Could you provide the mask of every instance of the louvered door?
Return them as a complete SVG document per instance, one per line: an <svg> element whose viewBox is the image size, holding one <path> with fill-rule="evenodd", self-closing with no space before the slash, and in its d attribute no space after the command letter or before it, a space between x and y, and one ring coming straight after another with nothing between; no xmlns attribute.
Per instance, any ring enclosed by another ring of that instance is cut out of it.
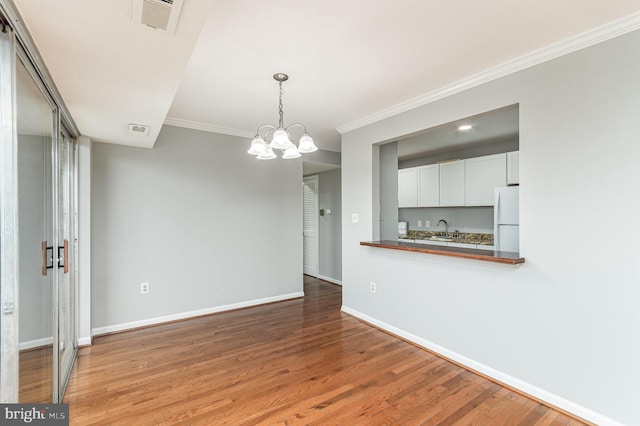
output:
<svg viewBox="0 0 640 426"><path fill-rule="evenodd" d="M304 204L303 245L304 255L303 272L308 275L318 277L319 264L318 212L318 176L304 178L303 191Z"/></svg>

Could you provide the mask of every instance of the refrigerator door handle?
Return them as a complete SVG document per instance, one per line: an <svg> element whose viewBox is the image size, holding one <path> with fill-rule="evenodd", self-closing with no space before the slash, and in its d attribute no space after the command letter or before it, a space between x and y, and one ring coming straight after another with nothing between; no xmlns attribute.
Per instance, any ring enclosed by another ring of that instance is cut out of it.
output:
<svg viewBox="0 0 640 426"><path fill-rule="evenodd" d="M495 189L494 196L494 244L495 250L500 250L499 245L499 223L498 225L500 198L500 191Z"/></svg>

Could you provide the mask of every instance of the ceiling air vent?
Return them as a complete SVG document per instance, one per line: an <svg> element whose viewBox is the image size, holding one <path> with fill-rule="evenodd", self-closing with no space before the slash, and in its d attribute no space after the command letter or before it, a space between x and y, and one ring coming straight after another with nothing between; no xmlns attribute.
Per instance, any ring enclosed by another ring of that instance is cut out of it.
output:
<svg viewBox="0 0 640 426"><path fill-rule="evenodd" d="M149 136L150 130L150 126L130 123L128 126L128 134L132 136Z"/></svg>
<svg viewBox="0 0 640 426"><path fill-rule="evenodd" d="M141 23L150 27L163 30L174 33L177 25L179 16L183 5L183 0L133 0L132 15L132 20L137 23Z"/></svg>

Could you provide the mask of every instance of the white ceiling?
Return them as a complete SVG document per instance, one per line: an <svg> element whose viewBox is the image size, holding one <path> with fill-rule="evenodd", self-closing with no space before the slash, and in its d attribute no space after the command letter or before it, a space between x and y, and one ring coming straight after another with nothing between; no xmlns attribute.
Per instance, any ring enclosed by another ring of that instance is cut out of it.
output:
<svg viewBox="0 0 640 426"><path fill-rule="evenodd" d="M487 0L483 1L389 0L186 0L175 36L131 22L131 0L14 0L81 132L95 140L151 148L163 122L250 137L260 123L277 124L278 87L271 75L283 71L291 77L284 85L284 123L303 122L321 149L340 150L338 129L511 60L640 11L639 0ZM149 138L127 136L128 123L151 125Z"/></svg>

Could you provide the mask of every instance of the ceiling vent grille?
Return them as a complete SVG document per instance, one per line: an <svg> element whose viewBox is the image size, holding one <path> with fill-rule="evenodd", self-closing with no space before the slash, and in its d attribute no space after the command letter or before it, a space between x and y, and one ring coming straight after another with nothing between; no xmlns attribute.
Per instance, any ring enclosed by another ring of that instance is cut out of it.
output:
<svg viewBox="0 0 640 426"><path fill-rule="evenodd" d="M166 30L167 32L174 33L177 25L179 16L183 5L183 0L132 0L133 4L132 11L132 18L133 22L140 23L156 29Z"/></svg>

